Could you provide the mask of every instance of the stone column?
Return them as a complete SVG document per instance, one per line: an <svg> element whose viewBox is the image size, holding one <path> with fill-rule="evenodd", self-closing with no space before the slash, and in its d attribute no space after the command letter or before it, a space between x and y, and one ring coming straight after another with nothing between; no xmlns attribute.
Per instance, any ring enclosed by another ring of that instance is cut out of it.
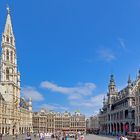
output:
<svg viewBox="0 0 140 140"><path fill-rule="evenodd" d="M110 124L110 133L112 133L112 124Z"/></svg>
<svg viewBox="0 0 140 140"><path fill-rule="evenodd" d="M12 128L14 127L10 126L9 134L12 135L13 135L12 131L13 129Z"/></svg>
<svg viewBox="0 0 140 140"><path fill-rule="evenodd" d="M125 129L125 123L123 123L123 134L124 136L126 132Z"/></svg>
<svg viewBox="0 0 140 140"><path fill-rule="evenodd" d="M107 135L109 132L109 124L107 124Z"/></svg>
<svg viewBox="0 0 140 140"><path fill-rule="evenodd" d="M129 121L129 132L131 132L131 123Z"/></svg>

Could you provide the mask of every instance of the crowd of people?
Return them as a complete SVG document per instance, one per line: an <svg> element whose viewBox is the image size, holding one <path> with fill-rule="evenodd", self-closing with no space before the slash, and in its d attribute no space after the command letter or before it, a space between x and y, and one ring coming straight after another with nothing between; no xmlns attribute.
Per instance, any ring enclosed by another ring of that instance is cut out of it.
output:
<svg viewBox="0 0 140 140"><path fill-rule="evenodd" d="M68 134L70 133L62 132L64 133L58 132L60 133L52 134L51 137L52 139L59 140L69 140L70 135ZM84 134L79 132L78 132L76 133L75 133L73 138L76 140L84 140ZM45 140L46 136L45 133L40 133L39 136L39 140ZM31 137L30 133L27 133L26 138L25 140L32 140ZM36 136L38 135L34 134L34 138L38 137Z"/></svg>

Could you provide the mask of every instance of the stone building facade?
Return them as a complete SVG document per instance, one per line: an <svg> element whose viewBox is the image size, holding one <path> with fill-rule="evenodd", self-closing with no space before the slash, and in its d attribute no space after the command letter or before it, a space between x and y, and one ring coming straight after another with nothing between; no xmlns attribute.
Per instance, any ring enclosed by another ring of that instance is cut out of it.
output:
<svg viewBox="0 0 140 140"><path fill-rule="evenodd" d="M90 120L90 129L96 130L99 129L99 119L98 115L94 115L89 118Z"/></svg>
<svg viewBox="0 0 140 140"><path fill-rule="evenodd" d="M140 133L140 70L139 72L139 76L136 83L135 94L135 106L136 104L135 111L135 125L136 131L139 131Z"/></svg>
<svg viewBox="0 0 140 140"><path fill-rule="evenodd" d="M139 71L139 75L133 83L131 80L129 75L127 86L120 91L118 93L116 86L113 75L111 75L110 82L108 86L108 88L107 99L104 98L103 101L103 105L102 109L100 109L99 119L100 131L101 133L110 134L125 134L129 131L135 131L136 126L137 124L135 121L135 117L136 115L138 119L139 114L135 113L135 98L138 98L134 96L138 93L140 78L140 73ZM137 106L139 106L138 104L137 102ZM136 95L140 96L139 95L139 94Z"/></svg>
<svg viewBox="0 0 140 140"><path fill-rule="evenodd" d="M12 26L10 12L9 8L7 8L8 13L7 16L5 27L4 31L2 35L2 47L0 63L0 133L13 135L17 133L24 133L28 131L32 131L32 101L30 98L27 102L26 100L20 97L20 88L21 90L20 83L20 73L18 69L17 62L16 50L15 43L15 39Z"/></svg>
<svg viewBox="0 0 140 140"><path fill-rule="evenodd" d="M60 131L71 132L77 132L79 131L84 132L86 128L85 117L85 116L77 112L73 113L75 114L68 113L70 112L58 113L60 112L47 111L44 109L42 109L38 112L33 113L33 128L34 132L39 133L43 132L45 133L49 132L52 133Z"/></svg>

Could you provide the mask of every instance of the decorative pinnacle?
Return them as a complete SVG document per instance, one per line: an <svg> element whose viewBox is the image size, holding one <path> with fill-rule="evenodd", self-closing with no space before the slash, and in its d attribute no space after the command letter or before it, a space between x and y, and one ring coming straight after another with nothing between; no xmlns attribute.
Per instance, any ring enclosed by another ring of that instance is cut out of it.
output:
<svg viewBox="0 0 140 140"><path fill-rule="evenodd" d="M114 75L112 73L111 77L110 82L114 82Z"/></svg>
<svg viewBox="0 0 140 140"><path fill-rule="evenodd" d="M140 68L139 70L139 79L140 77Z"/></svg>
<svg viewBox="0 0 140 140"><path fill-rule="evenodd" d="M115 83L114 76L113 73L110 77L110 85L114 85L115 87Z"/></svg>
<svg viewBox="0 0 140 140"><path fill-rule="evenodd" d="M128 83L129 84L131 84L131 79L129 74Z"/></svg>

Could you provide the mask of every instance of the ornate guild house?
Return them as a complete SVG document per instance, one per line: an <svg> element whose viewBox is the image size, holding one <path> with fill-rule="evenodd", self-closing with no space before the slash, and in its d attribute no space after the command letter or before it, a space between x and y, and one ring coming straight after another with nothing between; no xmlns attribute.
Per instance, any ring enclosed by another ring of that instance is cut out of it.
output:
<svg viewBox="0 0 140 140"><path fill-rule="evenodd" d="M18 71L17 62L16 50L15 43L15 39L12 26L9 7L8 9L7 7L7 17L4 31L2 35L2 41L1 45L2 49L1 51L0 68L0 133L3 134L7 134L12 135L17 134L24 133L28 131L32 132L32 101L30 98L27 102L26 100L20 97L20 89L21 91L20 82L20 72Z"/></svg>
<svg viewBox="0 0 140 140"><path fill-rule="evenodd" d="M139 131L140 125L140 72L139 70L139 74L134 82L131 81L130 77L129 75L127 86L120 91L119 92L117 91L115 82L114 77L112 74L110 80L108 87L107 99L104 98L103 102L103 106L100 110L99 116L99 120L100 132L106 134L114 134L112 135L121 134L125 134L129 131L130 132L135 131ZM135 102L136 99L136 104Z"/></svg>
<svg viewBox="0 0 140 140"><path fill-rule="evenodd" d="M86 128L85 115L81 114L80 112L76 112L73 114L69 112L65 111L64 113L50 111L44 110L46 109L41 109L40 112L34 112L33 115L33 128L34 132L39 133L45 133L49 132L52 133L60 131L61 132L74 132L74 133L79 131L84 132L85 132Z"/></svg>

